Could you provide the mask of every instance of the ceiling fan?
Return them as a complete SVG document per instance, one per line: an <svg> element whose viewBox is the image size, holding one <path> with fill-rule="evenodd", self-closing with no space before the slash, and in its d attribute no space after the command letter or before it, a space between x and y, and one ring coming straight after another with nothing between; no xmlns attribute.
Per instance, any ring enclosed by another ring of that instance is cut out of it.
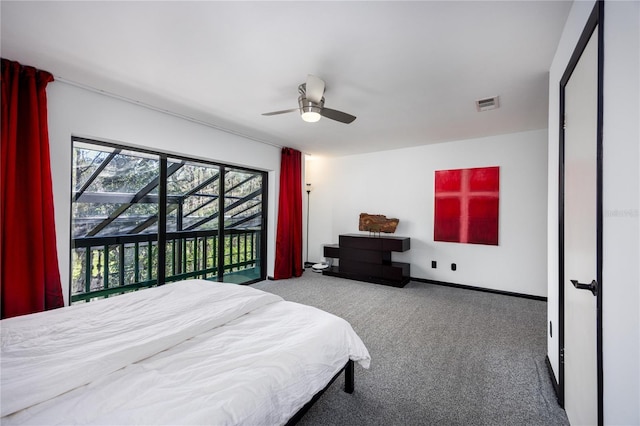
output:
<svg viewBox="0 0 640 426"><path fill-rule="evenodd" d="M325 97L324 99L325 83L322 79L313 75L309 74L305 83L300 84L298 88L299 95L298 100L299 107L285 110L264 113L261 115L268 116L275 115L297 111L299 111L303 120L309 122L317 122L322 116L333 120L348 124L354 121L356 117L344 112L324 107Z"/></svg>

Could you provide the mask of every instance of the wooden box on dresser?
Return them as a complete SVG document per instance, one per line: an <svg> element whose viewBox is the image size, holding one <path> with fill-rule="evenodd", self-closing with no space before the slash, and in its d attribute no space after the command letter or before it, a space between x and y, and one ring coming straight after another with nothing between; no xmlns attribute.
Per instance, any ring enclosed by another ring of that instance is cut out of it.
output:
<svg viewBox="0 0 640 426"><path fill-rule="evenodd" d="M339 258L338 266L334 266L323 271L324 275L333 276L393 286L402 287L410 281L410 263L392 262L392 252L404 252L410 250L410 238L406 237L386 236L372 236L364 234L344 234L339 236L339 245L324 245L324 258Z"/></svg>

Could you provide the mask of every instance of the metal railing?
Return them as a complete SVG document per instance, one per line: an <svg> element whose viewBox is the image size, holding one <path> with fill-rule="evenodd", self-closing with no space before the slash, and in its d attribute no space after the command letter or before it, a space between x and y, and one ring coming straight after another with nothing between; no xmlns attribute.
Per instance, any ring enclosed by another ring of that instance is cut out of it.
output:
<svg viewBox="0 0 640 426"><path fill-rule="evenodd" d="M158 285L158 255L157 234L137 234L105 237L87 237L72 239L71 303L106 297L139 289ZM223 281L235 274L243 273L260 279L260 230L245 230L229 229L224 231L223 247L219 247L220 241L218 230L166 232L165 283L191 278L198 278Z"/></svg>

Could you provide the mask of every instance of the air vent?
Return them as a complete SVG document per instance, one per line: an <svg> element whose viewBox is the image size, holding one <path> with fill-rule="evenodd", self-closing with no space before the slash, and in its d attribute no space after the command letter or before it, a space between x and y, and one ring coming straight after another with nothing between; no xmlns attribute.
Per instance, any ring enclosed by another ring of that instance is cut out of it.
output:
<svg viewBox="0 0 640 426"><path fill-rule="evenodd" d="M499 106L499 98L500 97L497 96L488 98L481 99L476 101L476 107L478 112L486 111L488 110L497 109Z"/></svg>

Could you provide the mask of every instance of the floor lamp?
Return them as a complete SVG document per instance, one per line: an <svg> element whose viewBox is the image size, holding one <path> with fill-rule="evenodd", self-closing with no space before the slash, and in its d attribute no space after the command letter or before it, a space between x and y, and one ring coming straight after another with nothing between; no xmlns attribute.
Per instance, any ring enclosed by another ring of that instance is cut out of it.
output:
<svg viewBox="0 0 640 426"><path fill-rule="evenodd" d="M309 262L309 217L310 197L310 193L312 189L312 185L310 183L306 183L307 201L307 210L306 233L306 260L303 267L308 268L313 265L313 262Z"/></svg>

